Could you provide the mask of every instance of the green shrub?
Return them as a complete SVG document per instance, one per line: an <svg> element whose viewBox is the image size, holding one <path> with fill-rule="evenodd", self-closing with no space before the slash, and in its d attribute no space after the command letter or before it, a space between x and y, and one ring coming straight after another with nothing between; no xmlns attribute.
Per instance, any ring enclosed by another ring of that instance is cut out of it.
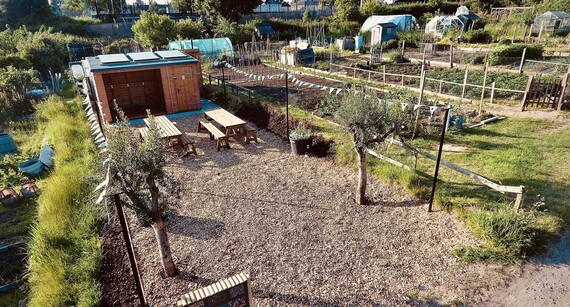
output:
<svg viewBox="0 0 570 307"><path fill-rule="evenodd" d="M489 211L481 210L470 214L467 221L474 234L483 239L493 248L502 254L509 258L524 257L533 245L533 241L536 234L535 228L533 226L535 218L534 213L513 211L511 208L501 208L501 209Z"/></svg>
<svg viewBox="0 0 570 307"><path fill-rule="evenodd" d="M507 38L501 38L503 39L499 40L499 44L504 45L510 45L512 44L512 40Z"/></svg>
<svg viewBox="0 0 570 307"><path fill-rule="evenodd" d="M399 47L399 45L398 41L394 39L390 39L390 40L385 41L380 44L381 46L384 50L389 49L394 49Z"/></svg>
<svg viewBox="0 0 570 307"><path fill-rule="evenodd" d="M462 64L479 65L484 63L485 56L481 54L476 55L468 56L461 58L461 62Z"/></svg>
<svg viewBox="0 0 570 307"><path fill-rule="evenodd" d="M477 30L467 31L463 36L464 41L468 43L488 43L492 38L490 34L490 33L483 29L479 29Z"/></svg>
<svg viewBox="0 0 570 307"><path fill-rule="evenodd" d="M510 45L503 46L492 51L489 55L489 65L498 65L507 63L510 59L519 57L518 58L522 57L523 51L525 48L527 49L525 57L527 59L534 59L542 57L544 50L543 46L539 45L523 44L514 44Z"/></svg>
<svg viewBox="0 0 570 307"><path fill-rule="evenodd" d="M388 55L389 60L395 63L400 63L409 62L409 60L405 58L402 52L400 51L396 51L391 53Z"/></svg>

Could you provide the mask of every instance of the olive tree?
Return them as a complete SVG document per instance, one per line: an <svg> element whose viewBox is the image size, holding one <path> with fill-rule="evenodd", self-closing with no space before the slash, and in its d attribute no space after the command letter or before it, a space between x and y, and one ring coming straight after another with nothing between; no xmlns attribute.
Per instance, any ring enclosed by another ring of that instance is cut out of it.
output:
<svg viewBox="0 0 570 307"><path fill-rule="evenodd" d="M172 177L166 174L164 168L167 157L167 152L164 141L162 140L154 118L149 113L149 131L143 143L138 138L123 112L117 108L120 120L118 124L107 128L107 134L108 138L107 147L110 158L110 175L112 179L112 186L122 192L127 198L126 206L132 209L143 226L152 226L157 241L160 258L165 274L170 277L178 274L173 259L163 214L167 202L174 203L178 198L179 190Z"/></svg>
<svg viewBox="0 0 570 307"><path fill-rule="evenodd" d="M403 113L399 105L390 103L380 102L374 97L360 92L347 94L342 97L340 106L336 113L336 117L340 122L344 129L348 131L351 135L358 158L359 179L356 194L356 202L359 204L366 204L366 199L365 195L367 182L366 161L366 153L368 148L373 144L383 142L390 134L397 133L404 118Z"/></svg>

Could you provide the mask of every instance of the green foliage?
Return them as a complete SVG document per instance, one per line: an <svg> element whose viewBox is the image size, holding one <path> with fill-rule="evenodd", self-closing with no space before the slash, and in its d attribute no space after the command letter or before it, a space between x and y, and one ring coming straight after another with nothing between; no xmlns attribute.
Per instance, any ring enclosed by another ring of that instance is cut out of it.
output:
<svg viewBox="0 0 570 307"><path fill-rule="evenodd" d="M341 104L336 113L336 117L344 128L353 136L353 140L357 148L365 148L370 145L372 141L383 141L382 136L387 137L386 133L392 129L397 130L403 119L403 115L401 109L397 103L390 108L387 103L379 103L375 97L359 92L343 95Z"/></svg>
<svg viewBox="0 0 570 307"><path fill-rule="evenodd" d="M262 4L262 0L247 0L235 1L228 5L228 2L223 0L203 0L198 3L198 10L203 14L209 17L209 21L210 20L216 21L220 19L226 19L232 22L238 22L243 15L247 15L251 14L256 7Z"/></svg>
<svg viewBox="0 0 570 307"><path fill-rule="evenodd" d="M361 23L360 23L356 21L336 21L329 24L329 32L336 37L342 37L350 35L356 35L360 31Z"/></svg>
<svg viewBox="0 0 570 307"><path fill-rule="evenodd" d="M196 21L191 20L193 19L187 18L189 19L184 19L179 21L176 25L177 32L178 36L184 39L197 39L202 38L203 34L206 30L206 28L201 18Z"/></svg>
<svg viewBox="0 0 570 307"><path fill-rule="evenodd" d="M37 220L31 231L31 240L29 244L28 280L30 289L28 302L30 306L56 306L69 305L98 306L101 296L100 288L96 278L103 258L99 236L101 208L93 205L94 197L92 193L96 180L94 176L99 164L95 162L97 155L91 139L91 134L80 100L67 102L59 98L53 97L37 107L38 134L45 135L47 142L55 148L55 160L57 165L48 178L38 183L42 192L39 197Z"/></svg>
<svg viewBox="0 0 570 307"><path fill-rule="evenodd" d="M318 104L316 110L323 114L331 116L335 114L339 108L341 104L341 99L336 95L326 95L324 99L321 100Z"/></svg>
<svg viewBox="0 0 570 307"><path fill-rule="evenodd" d="M302 21L305 23L307 23L312 20L312 17L309 11L304 11L302 18Z"/></svg>
<svg viewBox="0 0 570 307"><path fill-rule="evenodd" d="M525 57L527 59L536 59L542 57L544 50L543 46L539 45L523 44L513 44L509 45L503 46L493 50L489 55L489 65L498 65L506 63L513 58L518 58L522 57L523 50L526 48L527 49Z"/></svg>
<svg viewBox="0 0 570 307"><path fill-rule="evenodd" d="M132 29L135 34L135 40L145 47L155 48L165 46L169 43L168 42L176 37L176 30L174 22L167 16L154 13L142 12L138 21L133 25Z"/></svg>
<svg viewBox="0 0 570 307"><path fill-rule="evenodd" d="M335 4L336 12L334 16L334 19L339 22L352 21L360 22L361 16L359 10L359 0L335 0Z"/></svg>
<svg viewBox="0 0 570 307"><path fill-rule="evenodd" d="M485 56L486 55L478 54L477 55L473 55L464 57L460 60L462 64L479 65L484 64Z"/></svg>
<svg viewBox="0 0 570 307"><path fill-rule="evenodd" d="M289 139L294 141L305 140L311 139L314 135L313 131L304 127L300 126L291 132L289 136Z"/></svg>
<svg viewBox="0 0 570 307"><path fill-rule="evenodd" d="M388 59L393 62L396 63L400 63L409 62L409 60L403 56L405 55L400 51L395 51L388 54Z"/></svg>
<svg viewBox="0 0 570 307"><path fill-rule="evenodd" d="M510 208L503 208L490 211L482 210L474 212L470 215L467 221L474 234L479 237L484 239L494 248L500 251L505 255L514 258L525 256L532 246L533 240L536 234L536 232L533 226L535 218L533 213L523 211L519 212L515 211Z"/></svg>
<svg viewBox="0 0 570 307"><path fill-rule="evenodd" d="M33 100L27 93L28 90L40 85L40 82L37 77L37 72L33 70L23 70L17 69L11 66L4 68L0 68L0 125L7 122L14 117L29 114L33 111Z"/></svg>
<svg viewBox="0 0 570 307"><path fill-rule="evenodd" d="M363 5L363 9L361 12L363 20L371 15L389 15L410 14L417 17L420 17L427 13L446 14L454 14L456 10L461 4L456 2L436 1L431 1L427 3L423 1L397 3L393 5L375 4L371 0L365 2ZM359 4L357 0L357 8Z"/></svg>
<svg viewBox="0 0 570 307"><path fill-rule="evenodd" d="M124 53L126 50L130 50L131 46L131 41L128 39L123 39L119 40L114 40L111 44L107 45L103 48L103 53L106 54Z"/></svg>
<svg viewBox="0 0 570 307"><path fill-rule="evenodd" d="M227 37L231 40L233 44L241 44L245 42L251 41L254 31L252 24L240 25L234 22L221 18L218 23L213 30L216 37Z"/></svg>
<svg viewBox="0 0 570 307"><path fill-rule="evenodd" d="M476 30L467 31L467 32L463 34L463 38L465 42L470 43L487 43L492 40L492 38L491 34L487 31L483 29L478 29Z"/></svg>
<svg viewBox="0 0 570 307"><path fill-rule="evenodd" d="M390 40L385 41L380 44L383 50L398 48L399 46L398 40L394 39L390 39ZM378 46L377 49L379 48Z"/></svg>
<svg viewBox="0 0 570 307"><path fill-rule="evenodd" d="M416 48L420 47L420 43L423 35L423 33L419 31L411 30L413 31L404 31L398 32L398 40L401 41L405 41L405 46L411 48Z"/></svg>
<svg viewBox="0 0 570 307"><path fill-rule="evenodd" d="M536 10L537 10L537 14L541 14L541 13L552 10L570 12L570 2L566 0L546 0L541 3L537 5Z"/></svg>
<svg viewBox="0 0 570 307"><path fill-rule="evenodd" d="M186 12L191 10L192 8L193 1L191 0L173 0L171 4L173 8L179 11L180 12Z"/></svg>
<svg viewBox="0 0 570 307"><path fill-rule="evenodd" d="M5 0L0 3L1 10L6 17L8 22L11 24L22 23L36 19L44 19L48 17L53 16L54 14L48 2L41 0Z"/></svg>

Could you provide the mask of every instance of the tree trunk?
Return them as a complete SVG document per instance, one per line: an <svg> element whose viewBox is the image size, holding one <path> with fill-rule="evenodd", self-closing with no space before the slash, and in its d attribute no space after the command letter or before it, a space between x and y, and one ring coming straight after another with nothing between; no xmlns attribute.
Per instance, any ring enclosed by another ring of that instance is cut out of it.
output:
<svg viewBox="0 0 570 307"><path fill-rule="evenodd" d="M158 202L159 191L154 180L154 175L151 174L147 179L151 196L152 206L152 213L153 227L158 245L161 263L165 273L169 277L177 276L178 272L175 266L172 256L165 224L159 209L159 200Z"/></svg>
<svg viewBox="0 0 570 307"><path fill-rule="evenodd" d="M366 204L366 195L365 197L366 191L367 178L366 167L366 148L358 148L356 149L358 156L358 162L359 174L358 185L356 193L356 203L362 205Z"/></svg>

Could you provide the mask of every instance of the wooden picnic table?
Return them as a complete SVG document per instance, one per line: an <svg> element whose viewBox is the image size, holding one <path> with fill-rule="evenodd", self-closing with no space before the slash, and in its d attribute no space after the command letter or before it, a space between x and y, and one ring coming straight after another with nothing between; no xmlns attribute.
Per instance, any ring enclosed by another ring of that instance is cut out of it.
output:
<svg viewBox="0 0 570 307"><path fill-rule="evenodd" d="M174 141L177 143L173 146L182 146L183 142L182 138L183 134L166 116L162 115L163 116L156 116L155 118L156 124L158 128L162 138L169 141ZM148 133L148 129L140 129L142 138L144 139ZM150 122L148 118L145 118L144 121L147 126L150 126Z"/></svg>
<svg viewBox="0 0 570 307"><path fill-rule="evenodd" d="M204 112L207 119L211 119L218 123L226 129L226 136L231 137L245 139L245 130L246 122L238 117L234 115L226 110L221 108L210 110Z"/></svg>

